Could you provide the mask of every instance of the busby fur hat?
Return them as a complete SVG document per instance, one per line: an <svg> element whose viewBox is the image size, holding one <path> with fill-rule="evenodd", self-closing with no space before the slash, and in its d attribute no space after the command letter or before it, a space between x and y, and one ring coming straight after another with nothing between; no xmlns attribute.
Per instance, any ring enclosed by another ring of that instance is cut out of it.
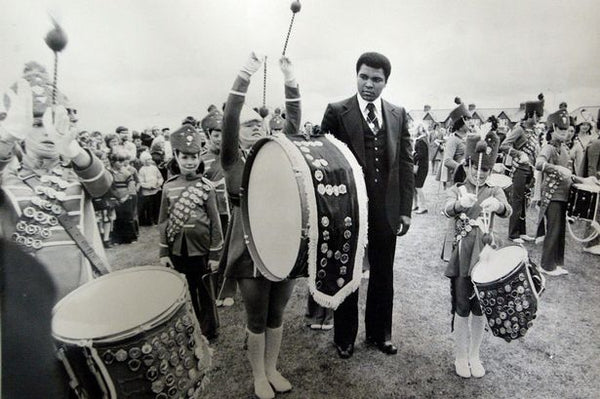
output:
<svg viewBox="0 0 600 399"><path fill-rule="evenodd" d="M452 130L457 130L459 127L454 128L457 122L466 120L471 118L471 114L466 107L462 102L459 97L455 97L455 103L459 105L453 110L450 113L448 117L448 126L452 128Z"/></svg>
<svg viewBox="0 0 600 399"><path fill-rule="evenodd" d="M478 165L480 155L481 153L481 168L487 170L491 170L496 162L499 145L499 138L492 130L485 135L484 139L478 134L471 134L467 135L466 140L465 159L471 161L473 165Z"/></svg>
<svg viewBox="0 0 600 399"><path fill-rule="evenodd" d="M538 116L536 117L540 117L543 115L544 101L544 97L542 93L541 92L538 96L538 100L536 101L527 101L525 104L525 117L528 118L533 117L534 113Z"/></svg>
<svg viewBox="0 0 600 399"><path fill-rule="evenodd" d="M561 109L549 115L546 123L549 127L556 128L563 130L568 128L570 125L570 117L567 111L563 109Z"/></svg>
<svg viewBox="0 0 600 399"><path fill-rule="evenodd" d="M199 133L192 125L186 124L181 127L171 134L170 138L170 142L173 150L176 150L185 153L197 153L201 151L202 147L202 143L201 138Z"/></svg>

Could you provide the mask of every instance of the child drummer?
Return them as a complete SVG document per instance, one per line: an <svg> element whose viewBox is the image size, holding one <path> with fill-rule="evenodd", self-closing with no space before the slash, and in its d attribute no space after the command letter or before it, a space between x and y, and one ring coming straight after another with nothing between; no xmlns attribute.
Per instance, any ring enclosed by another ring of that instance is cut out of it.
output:
<svg viewBox="0 0 600 399"><path fill-rule="evenodd" d="M476 263L482 250L486 244L491 244L493 240L490 232L493 225L493 213L504 218L511 216L512 210L501 187L492 187L486 183L495 162L498 150L499 140L495 133L489 132L483 140L479 134L469 134L466 139L466 156L465 160L466 178L463 183L457 183L448 190L447 197L443 212L447 217L452 218L452 226L454 233L453 250L445 274L451 281L451 289L453 324L455 343L455 369L457 374L464 378L474 377L479 378L485 376L485 370L479 358L479 351L486 321L474 291L471 275L471 270ZM469 317L471 313L471 321L469 327Z"/></svg>
<svg viewBox="0 0 600 399"><path fill-rule="evenodd" d="M200 154L201 148L201 136L191 125L184 125L171 134L170 140L174 155L173 169L177 169L175 175L164 183L159 217L160 245L160 261L162 265L171 267L186 276L192 303L203 334L209 339L217 338L217 323L214 300L202 283L202 276L211 271L209 260L217 262L224 243L214 187L210 181L202 176L204 166Z"/></svg>

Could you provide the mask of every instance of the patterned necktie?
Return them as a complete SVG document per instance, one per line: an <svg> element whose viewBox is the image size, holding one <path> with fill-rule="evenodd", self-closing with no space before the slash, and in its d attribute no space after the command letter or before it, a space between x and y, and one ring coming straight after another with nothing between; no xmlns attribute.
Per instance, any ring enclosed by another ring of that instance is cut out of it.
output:
<svg viewBox="0 0 600 399"><path fill-rule="evenodd" d="M375 107L373 103L368 103L366 107L368 111L367 117L367 121L370 125L370 126L375 133L379 131L380 129L379 122L377 117L375 113Z"/></svg>

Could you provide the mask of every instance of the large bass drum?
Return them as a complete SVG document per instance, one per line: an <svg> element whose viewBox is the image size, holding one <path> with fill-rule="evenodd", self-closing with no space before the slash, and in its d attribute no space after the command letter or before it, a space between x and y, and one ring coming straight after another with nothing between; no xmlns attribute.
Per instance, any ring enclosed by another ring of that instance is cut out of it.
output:
<svg viewBox="0 0 600 399"><path fill-rule="evenodd" d="M362 265L367 236L367 202L366 187L360 166L346 145L330 135L319 136L308 140L301 136L287 136L279 134L258 141L253 147L248 156L243 177L241 202L246 243L255 264L264 276L274 282L309 274L309 288L316 301L326 307L334 308L359 286L362 273Z"/></svg>
<svg viewBox="0 0 600 399"><path fill-rule="evenodd" d="M80 287L59 301L53 310L52 331L58 350L58 356L62 361L71 380L71 385L80 398L141 398L164 399L176 397L198 397L205 380L211 361L211 354L206 338L202 336L190 302L185 277L167 268L146 266L132 268L107 274Z"/></svg>
<svg viewBox="0 0 600 399"><path fill-rule="evenodd" d="M479 262L473 268L471 276L482 310L486 316L491 330L494 335L504 339L508 342L524 336L531 327L536 316L539 298L545 287L545 280L535 265L531 264L526 250L519 246L509 246L491 253L486 259Z"/></svg>

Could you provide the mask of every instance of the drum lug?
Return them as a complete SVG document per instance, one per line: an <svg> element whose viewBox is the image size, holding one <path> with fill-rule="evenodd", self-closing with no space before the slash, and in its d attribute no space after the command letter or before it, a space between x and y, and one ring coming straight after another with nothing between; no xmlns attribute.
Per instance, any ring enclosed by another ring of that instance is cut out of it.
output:
<svg viewBox="0 0 600 399"><path fill-rule="evenodd" d="M309 229L306 227L301 229L301 239L306 240L304 239L308 239L309 235Z"/></svg>

